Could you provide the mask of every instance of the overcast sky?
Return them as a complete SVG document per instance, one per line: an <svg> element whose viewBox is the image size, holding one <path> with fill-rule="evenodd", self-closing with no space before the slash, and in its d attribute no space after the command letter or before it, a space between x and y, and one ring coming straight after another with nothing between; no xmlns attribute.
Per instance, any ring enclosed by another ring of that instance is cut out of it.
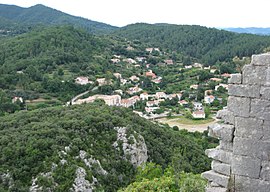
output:
<svg viewBox="0 0 270 192"><path fill-rule="evenodd" d="M124 26L128 24L140 22L153 23L164 23L179 24L198 25L210 27L270 27L270 19L269 10L270 0L258 0L254 1L246 0L0 0L0 4L12 4L24 7L28 7L37 4L42 4L70 14L72 15L79 16L92 20L102 22L116 26Z"/></svg>

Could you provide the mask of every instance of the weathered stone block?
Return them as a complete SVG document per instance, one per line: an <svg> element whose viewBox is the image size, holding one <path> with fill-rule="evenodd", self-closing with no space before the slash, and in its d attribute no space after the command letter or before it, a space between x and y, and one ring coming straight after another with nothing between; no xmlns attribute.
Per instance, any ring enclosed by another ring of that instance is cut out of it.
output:
<svg viewBox="0 0 270 192"><path fill-rule="evenodd" d="M229 95L232 96L239 96L255 98L260 98L260 86L258 85L229 85L228 92Z"/></svg>
<svg viewBox="0 0 270 192"><path fill-rule="evenodd" d="M259 178L260 170L260 165L261 161L257 158L254 158L246 156L233 155L232 160L232 174L238 175L245 176L252 178Z"/></svg>
<svg viewBox="0 0 270 192"><path fill-rule="evenodd" d="M261 97L261 98L266 100L270 100L270 87L268 87L262 86L260 91Z"/></svg>
<svg viewBox="0 0 270 192"><path fill-rule="evenodd" d="M211 170L203 173L202 172L202 177L203 177L207 179L212 182L214 182L221 186L226 187L228 186L229 181L229 177L221 174L219 174Z"/></svg>
<svg viewBox="0 0 270 192"><path fill-rule="evenodd" d="M257 140L263 137L263 131L262 129L263 125L263 121L259 119L254 118L250 118L236 117L235 120L235 131L234 135L238 137L247 138L252 138Z"/></svg>
<svg viewBox="0 0 270 192"><path fill-rule="evenodd" d="M227 189L222 187L207 187L206 190L206 192L227 192Z"/></svg>
<svg viewBox="0 0 270 192"><path fill-rule="evenodd" d="M259 179L252 179L247 177L239 176L235 176L235 180L234 191L237 192L269 192L270 188L270 183L268 181L264 181Z"/></svg>
<svg viewBox="0 0 270 192"><path fill-rule="evenodd" d="M220 161L225 163L230 164L232 160L232 152L226 151L216 148L212 149L207 149L205 152L208 157L218 161Z"/></svg>
<svg viewBox="0 0 270 192"><path fill-rule="evenodd" d="M260 66L246 65L243 67L243 71L242 75L243 79L243 84L253 84L262 85L266 83L267 66Z"/></svg>
<svg viewBox="0 0 270 192"><path fill-rule="evenodd" d="M234 125L234 116L232 112L227 110L228 109L224 109L219 111L218 112L216 116L218 118L223 120L225 122L223 123Z"/></svg>
<svg viewBox="0 0 270 192"><path fill-rule="evenodd" d="M270 86L270 67L268 67L266 71L266 80L265 85Z"/></svg>
<svg viewBox="0 0 270 192"><path fill-rule="evenodd" d="M250 114L253 118L254 117L261 119L266 120L270 118L270 100L254 99L252 99L251 104L251 109Z"/></svg>
<svg viewBox="0 0 270 192"><path fill-rule="evenodd" d="M251 64L253 65L257 65L261 66L261 65L263 66L270 65L270 54L268 53L263 53L265 54L253 55L252 54L252 59Z"/></svg>
<svg viewBox="0 0 270 192"><path fill-rule="evenodd" d="M233 151L233 143L231 142L224 141L220 140L219 145L220 149L227 151L231 151L229 152Z"/></svg>
<svg viewBox="0 0 270 192"><path fill-rule="evenodd" d="M222 187L220 185L214 182L210 182L210 186L213 187Z"/></svg>
<svg viewBox="0 0 270 192"><path fill-rule="evenodd" d="M250 100L249 98L245 98L239 97L229 96L227 104L228 106L228 110L232 112L235 116L248 117L249 117L250 104Z"/></svg>
<svg viewBox="0 0 270 192"><path fill-rule="evenodd" d="M260 176L263 180L270 181L270 162L268 161L262 161L261 167L262 166L260 174Z"/></svg>
<svg viewBox="0 0 270 192"><path fill-rule="evenodd" d="M221 174L229 176L230 175L230 171L231 167L229 164L222 163L218 161L213 160L211 164L211 166L212 170L213 170L218 173L222 173Z"/></svg>
<svg viewBox="0 0 270 192"><path fill-rule="evenodd" d="M239 72L238 74L231 74L231 76L228 80L228 83L231 84L241 84L242 82L242 76Z"/></svg>
<svg viewBox="0 0 270 192"><path fill-rule="evenodd" d="M263 154L263 149L265 146L263 142L252 139L247 138L243 138L235 137L233 143L233 154L236 155L240 155L244 156L255 157L259 159L261 159Z"/></svg>
<svg viewBox="0 0 270 192"><path fill-rule="evenodd" d="M232 142L234 130L234 126L233 125L221 124L214 124L208 127L209 132L209 136L211 136L217 138L218 138L225 141Z"/></svg>
<svg viewBox="0 0 270 192"><path fill-rule="evenodd" d="M263 126L263 136L262 140L265 141L270 141L270 119L269 121L265 120Z"/></svg>

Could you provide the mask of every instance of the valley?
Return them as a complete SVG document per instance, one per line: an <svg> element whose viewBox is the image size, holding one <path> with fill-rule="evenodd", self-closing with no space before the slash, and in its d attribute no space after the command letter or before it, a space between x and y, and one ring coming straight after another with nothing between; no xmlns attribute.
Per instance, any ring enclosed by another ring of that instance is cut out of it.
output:
<svg viewBox="0 0 270 192"><path fill-rule="evenodd" d="M218 29L192 25L153 24L139 23L118 27L70 15L42 5L38 5L27 8L0 4L0 187L0 191L123 191L190 191L203 192L207 182L199 175L211 168L211 160L206 156L204 150L218 146L218 140L209 136L207 127L217 122L215 116L219 110L226 109L228 98L228 81L233 73L241 73L244 65L250 63L252 54L262 53L270 51L270 37L250 34L239 34Z"/></svg>

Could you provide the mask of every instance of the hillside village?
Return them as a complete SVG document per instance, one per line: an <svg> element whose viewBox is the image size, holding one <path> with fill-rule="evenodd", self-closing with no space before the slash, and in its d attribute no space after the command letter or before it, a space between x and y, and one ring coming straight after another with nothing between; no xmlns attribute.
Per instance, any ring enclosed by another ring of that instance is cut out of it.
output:
<svg viewBox="0 0 270 192"><path fill-rule="evenodd" d="M123 55L114 55L110 60L111 65L120 65L135 69L135 73L130 76L126 76L117 71L111 74L111 77L96 78L95 80L91 80L86 76L80 76L75 79L75 83L82 85L90 84L97 87L100 90L105 87L109 87L114 84L115 89L111 90L110 94L102 94L102 91L97 94L91 94L87 97L80 98L70 104L91 103L98 99L104 100L107 105L112 106L130 107L137 113L146 118L153 118L165 116L179 115L183 115L188 113L190 118L197 119L205 119L212 113L214 113L226 105L226 98L228 87L227 80L230 76L229 72L221 74L216 67L205 66L199 63L195 63L188 65L184 65L173 60L169 56L166 52L162 52L159 48L145 48L146 55L134 55L134 58L130 58ZM169 92L160 88L162 83L164 83L162 74L157 70L157 66L164 68L178 69L178 74L192 74L193 79L195 75L195 84L186 84L187 88L182 90L173 90ZM162 62L153 64L148 62L150 57ZM126 51L134 51L133 46L127 46ZM204 81L200 81L200 74L204 75ZM166 58L162 60L161 58Z"/></svg>

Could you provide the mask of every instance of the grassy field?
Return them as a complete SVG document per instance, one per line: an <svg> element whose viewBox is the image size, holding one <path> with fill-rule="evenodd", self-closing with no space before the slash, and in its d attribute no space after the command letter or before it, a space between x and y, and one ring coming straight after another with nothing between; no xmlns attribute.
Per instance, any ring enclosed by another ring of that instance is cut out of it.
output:
<svg viewBox="0 0 270 192"><path fill-rule="evenodd" d="M210 123L214 121L214 119L212 118L205 119L201 119L195 120L186 118L182 116L180 117L174 118L175 121L182 124L191 125L197 125Z"/></svg>
<svg viewBox="0 0 270 192"><path fill-rule="evenodd" d="M208 126L212 124L216 123L216 120L211 118L202 120L196 120L188 119L182 116L178 117L173 117L157 119L156 121L157 121L160 123L167 124L172 127L176 126L180 129L185 129L191 132L197 131L202 132L208 129Z"/></svg>

